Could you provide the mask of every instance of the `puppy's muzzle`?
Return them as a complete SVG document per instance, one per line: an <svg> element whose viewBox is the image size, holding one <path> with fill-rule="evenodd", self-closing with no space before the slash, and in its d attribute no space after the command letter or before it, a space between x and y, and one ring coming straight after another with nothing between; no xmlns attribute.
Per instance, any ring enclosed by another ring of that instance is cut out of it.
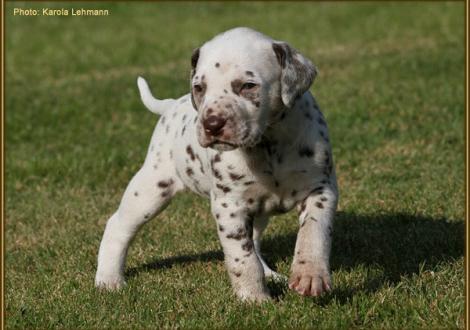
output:
<svg viewBox="0 0 470 330"><path fill-rule="evenodd" d="M226 119L220 116L212 115L203 120L203 125L206 135L213 137L215 137L219 136L223 134L223 129L227 121Z"/></svg>

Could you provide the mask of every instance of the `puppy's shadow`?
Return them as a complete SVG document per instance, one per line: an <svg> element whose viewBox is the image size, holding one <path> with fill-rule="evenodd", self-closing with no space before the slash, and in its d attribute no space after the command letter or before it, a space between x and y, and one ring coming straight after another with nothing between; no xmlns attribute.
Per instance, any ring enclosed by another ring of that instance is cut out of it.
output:
<svg viewBox="0 0 470 330"><path fill-rule="evenodd" d="M170 268L174 265L179 264L183 264L195 262L201 262L220 261L224 260L223 252L219 250L220 251L209 251L197 254L176 256L171 257L163 259L157 259L150 262L137 267L129 268L126 272L126 277L133 277L137 275L142 272L148 272L154 270Z"/></svg>
<svg viewBox="0 0 470 330"><path fill-rule="evenodd" d="M464 252L464 221L451 221L401 213L391 214L365 215L343 212L338 212L335 218L332 248L330 264L332 271L339 270L348 271L360 266L370 266L380 269L380 275L366 275L365 281L356 287L348 288L335 288L332 293L319 299L319 304L326 304L334 298L341 303L348 301L357 291L373 292L378 290L386 283L397 283L402 276L408 276L419 273L420 268L430 269L442 262L454 260L463 256ZM271 265L275 264L280 261L289 262L293 255L297 232L291 232L265 237L262 242L265 260ZM170 267L175 264L188 263L199 261L223 261L223 253L219 250L152 261L139 267L129 269L126 275L132 277L143 271L148 271ZM274 296L280 297L284 294L285 285L271 284L270 288Z"/></svg>

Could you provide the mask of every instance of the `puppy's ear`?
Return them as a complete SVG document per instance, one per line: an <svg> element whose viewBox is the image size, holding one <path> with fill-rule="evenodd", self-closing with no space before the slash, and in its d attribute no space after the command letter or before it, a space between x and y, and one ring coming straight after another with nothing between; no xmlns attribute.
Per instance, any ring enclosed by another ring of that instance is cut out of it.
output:
<svg viewBox="0 0 470 330"><path fill-rule="evenodd" d="M200 50L200 48L196 48L195 50L194 48L191 58L191 78L193 77L196 69L199 58Z"/></svg>
<svg viewBox="0 0 470 330"><path fill-rule="evenodd" d="M200 50L200 48L196 48L193 52L191 58L191 64L190 83L190 91L192 104L194 109L197 111L197 107L195 103L192 88L192 83L191 81L194 76L199 58Z"/></svg>
<svg viewBox="0 0 470 330"><path fill-rule="evenodd" d="M317 74L317 69L310 61L286 43L282 42L276 42L271 44L281 69L281 95L283 103L286 107L290 108L294 105L296 98L304 94L311 86Z"/></svg>

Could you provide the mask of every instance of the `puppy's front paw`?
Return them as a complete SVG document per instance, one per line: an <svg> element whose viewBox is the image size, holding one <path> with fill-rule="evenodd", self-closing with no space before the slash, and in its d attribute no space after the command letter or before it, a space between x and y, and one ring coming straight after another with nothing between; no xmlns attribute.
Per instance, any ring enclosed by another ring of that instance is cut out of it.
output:
<svg viewBox="0 0 470 330"><path fill-rule="evenodd" d="M293 271L289 279L289 288L296 291L298 293L303 296L318 296L325 292L330 292L332 289L330 274L326 267L317 267L314 263L307 262L303 263L296 263L295 267L293 267Z"/></svg>
<svg viewBox="0 0 470 330"><path fill-rule="evenodd" d="M100 289L113 290L117 290L121 288L126 284L122 275L110 274L105 274L97 273L95 279L95 286Z"/></svg>

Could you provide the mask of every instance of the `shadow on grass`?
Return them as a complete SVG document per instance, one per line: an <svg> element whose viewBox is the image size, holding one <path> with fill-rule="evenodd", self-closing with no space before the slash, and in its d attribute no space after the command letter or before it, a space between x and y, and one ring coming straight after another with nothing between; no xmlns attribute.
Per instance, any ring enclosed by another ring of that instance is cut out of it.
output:
<svg viewBox="0 0 470 330"><path fill-rule="evenodd" d="M354 296L356 292L373 292L378 290L386 283L398 283L401 277L416 274L422 269L431 269L439 263L454 260L464 255L465 233L464 223L460 221L450 221L400 213L396 214L360 215L342 212L338 212L335 221L330 263L332 271L341 269L346 271L351 270L359 266L372 267L381 271L366 273L366 280L355 287L341 288L335 288L332 293L323 297L319 300L319 304L326 304L334 298L340 303L344 303ZM272 237L263 242L264 251L270 251L267 262L271 264L275 263L280 259L288 261L295 246L296 233L289 234Z"/></svg>
<svg viewBox="0 0 470 330"><path fill-rule="evenodd" d="M319 304L326 304L334 298L341 303L348 301L357 291L368 292L374 292L387 283L397 283L402 276L407 276L418 273L423 264L425 269L432 268L439 263L455 259L464 255L464 223L404 214L359 215L339 211L335 219L331 259L330 263L332 271L339 270L350 270L359 266L372 266L381 270L377 276L367 274L366 282L360 283L357 287L347 288L337 288L330 294L320 299ZM287 262L292 258L296 239L296 231L285 234L267 237L262 242L265 260L271 265L282 260ZM199 254L180 256L154 261L128 271L127 275L132 277L143 271L148 271L170 267L175 264L203 261L223 260L223 255L221 251L211 251ZM270 284L270 288L274 296L282 296L285 290L284 286Z"/></svg>
<svg viewBox="0 0 470 330"><path fill-rule="evenodd" d="M137 275L142 272L146 272L159 269L171 268L173 265L178 264L196 262L200 261L204 262L217 261L215 260L222 261L224 258L223 253L220 249L219 251L210 251L202 253L191 255L184 255L171 257L159 260L155 260L137 267L131 268L126 271L126 277L133 277Z"/></svg>

